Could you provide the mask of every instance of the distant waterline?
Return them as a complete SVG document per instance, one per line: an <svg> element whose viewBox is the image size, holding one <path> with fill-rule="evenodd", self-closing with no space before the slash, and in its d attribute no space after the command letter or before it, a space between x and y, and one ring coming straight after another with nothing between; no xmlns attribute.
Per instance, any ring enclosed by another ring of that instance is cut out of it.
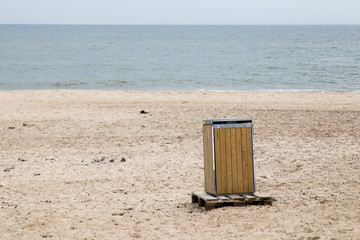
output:
<svg viewBox="0 0 360 240"><path fill-rule="evenodd" d="M250 91L310 91L351 92L360 91L360 25L288 26L123 26L111 25L107 26L89 25L0 25L0 90L47 89L108 89L141 90Z"/></svg>

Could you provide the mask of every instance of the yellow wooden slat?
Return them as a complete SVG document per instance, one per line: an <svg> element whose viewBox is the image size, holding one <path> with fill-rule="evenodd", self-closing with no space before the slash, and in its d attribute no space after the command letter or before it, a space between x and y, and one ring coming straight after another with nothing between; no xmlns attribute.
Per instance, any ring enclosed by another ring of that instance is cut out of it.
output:
<svg viewBox="0 0 360 240"><path fill-rule="evenodd" d="M222 169L221 158L221 154L220 135L220 129L214 129L214 139L215 157L215 162L216 168L215 166L216 172L216 182L217 194L222 187Z"/></svg>
<svg viewBox="0 0 360 240"><path fill-rule="evenodd" d="M237 150L236 154L237 168L238 189L238 193L242 193L244 188L243 187L243 175L242 156L242 145L241 128L236 128L236 140Z"/></svg>
<svg viewBox="0 0 360 240"><path fill-rule="evenodd" d="M243 178L243 190L244 192L248 192L249 191L248 172L248 165L247 156L248 158L247 149L247 137L246 130L245 128L241 128L242 144L241 143L242 154Z"/></svg>
<svg viewBox="0 0 360 240"><path fill-rule="evenodd" d="M230 131L231 135L231 157L232 167L231 171L232 173L232 186L233 188L231 193L237 193L239 192L238 185L238 177L237 170L238 166L237 159L237 155L236 132L236 128L232 128Z"/></svg>
<svg viewBox="0 0 360 240"><path fill-rule="evenodd" d="M226 193L227 193L228 189L227 174L227 170L226 151L226 129L219 129L220 135L220 144L221 152L220 156L221 174L221 184L220 188L218 192L219 194Z"/></svg>
<svg viewBox="0 0 360 240"><path fill-rule="evenodd" d="M226 163L227 169L226 167L227 186L227 193L233 193L233 181L232 162L232 154L231 156L232 151L231 149L232 145L231 140L231 130L230 128L226 128L225 131L226 140L225 138L226 158Z"/></svg>
<svg viewBox="0 0 360 240"><path fill-rule="evenodd" d="M246 128L247 136L247 153L248 169L248 173L249 191L247 192L254 192L254 186L253 169L253 160L252 155L253 157L252 142L252 129L250 128Z"/></svg>

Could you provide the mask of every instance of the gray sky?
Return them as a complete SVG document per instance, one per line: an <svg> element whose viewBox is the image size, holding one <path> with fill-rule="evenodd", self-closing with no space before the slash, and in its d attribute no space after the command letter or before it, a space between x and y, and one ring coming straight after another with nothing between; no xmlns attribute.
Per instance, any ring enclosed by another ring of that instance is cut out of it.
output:
<svg viewBox="0 0 360 240"><path fill-rule="evenodd" d="M0 0L0 24L360 24L360 0Z"/></svg>

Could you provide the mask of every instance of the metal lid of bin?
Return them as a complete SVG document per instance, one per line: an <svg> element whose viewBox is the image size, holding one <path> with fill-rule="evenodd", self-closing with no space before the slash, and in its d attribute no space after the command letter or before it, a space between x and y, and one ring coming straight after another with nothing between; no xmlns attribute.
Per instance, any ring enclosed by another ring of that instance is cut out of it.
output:
<svg viewBox="0 0 360 240"><path fill-rule="evenodd" d="M203 125L209 125L226 124L233 124L248 123L252 123L252 119L250 118L239 118L235 119L231 118L220 118L222 119L217 119L203 120Z"/></svg>

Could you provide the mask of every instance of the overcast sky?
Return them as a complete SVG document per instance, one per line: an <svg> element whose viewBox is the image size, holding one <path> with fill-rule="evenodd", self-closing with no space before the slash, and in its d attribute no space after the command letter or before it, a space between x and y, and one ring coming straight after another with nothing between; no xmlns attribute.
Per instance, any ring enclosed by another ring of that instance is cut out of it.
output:
<svg viewBox="0 0 360 240"><path fill-rule="evenodd" d="M0 24L360 24L360 0L0 0Z"/></svg>

